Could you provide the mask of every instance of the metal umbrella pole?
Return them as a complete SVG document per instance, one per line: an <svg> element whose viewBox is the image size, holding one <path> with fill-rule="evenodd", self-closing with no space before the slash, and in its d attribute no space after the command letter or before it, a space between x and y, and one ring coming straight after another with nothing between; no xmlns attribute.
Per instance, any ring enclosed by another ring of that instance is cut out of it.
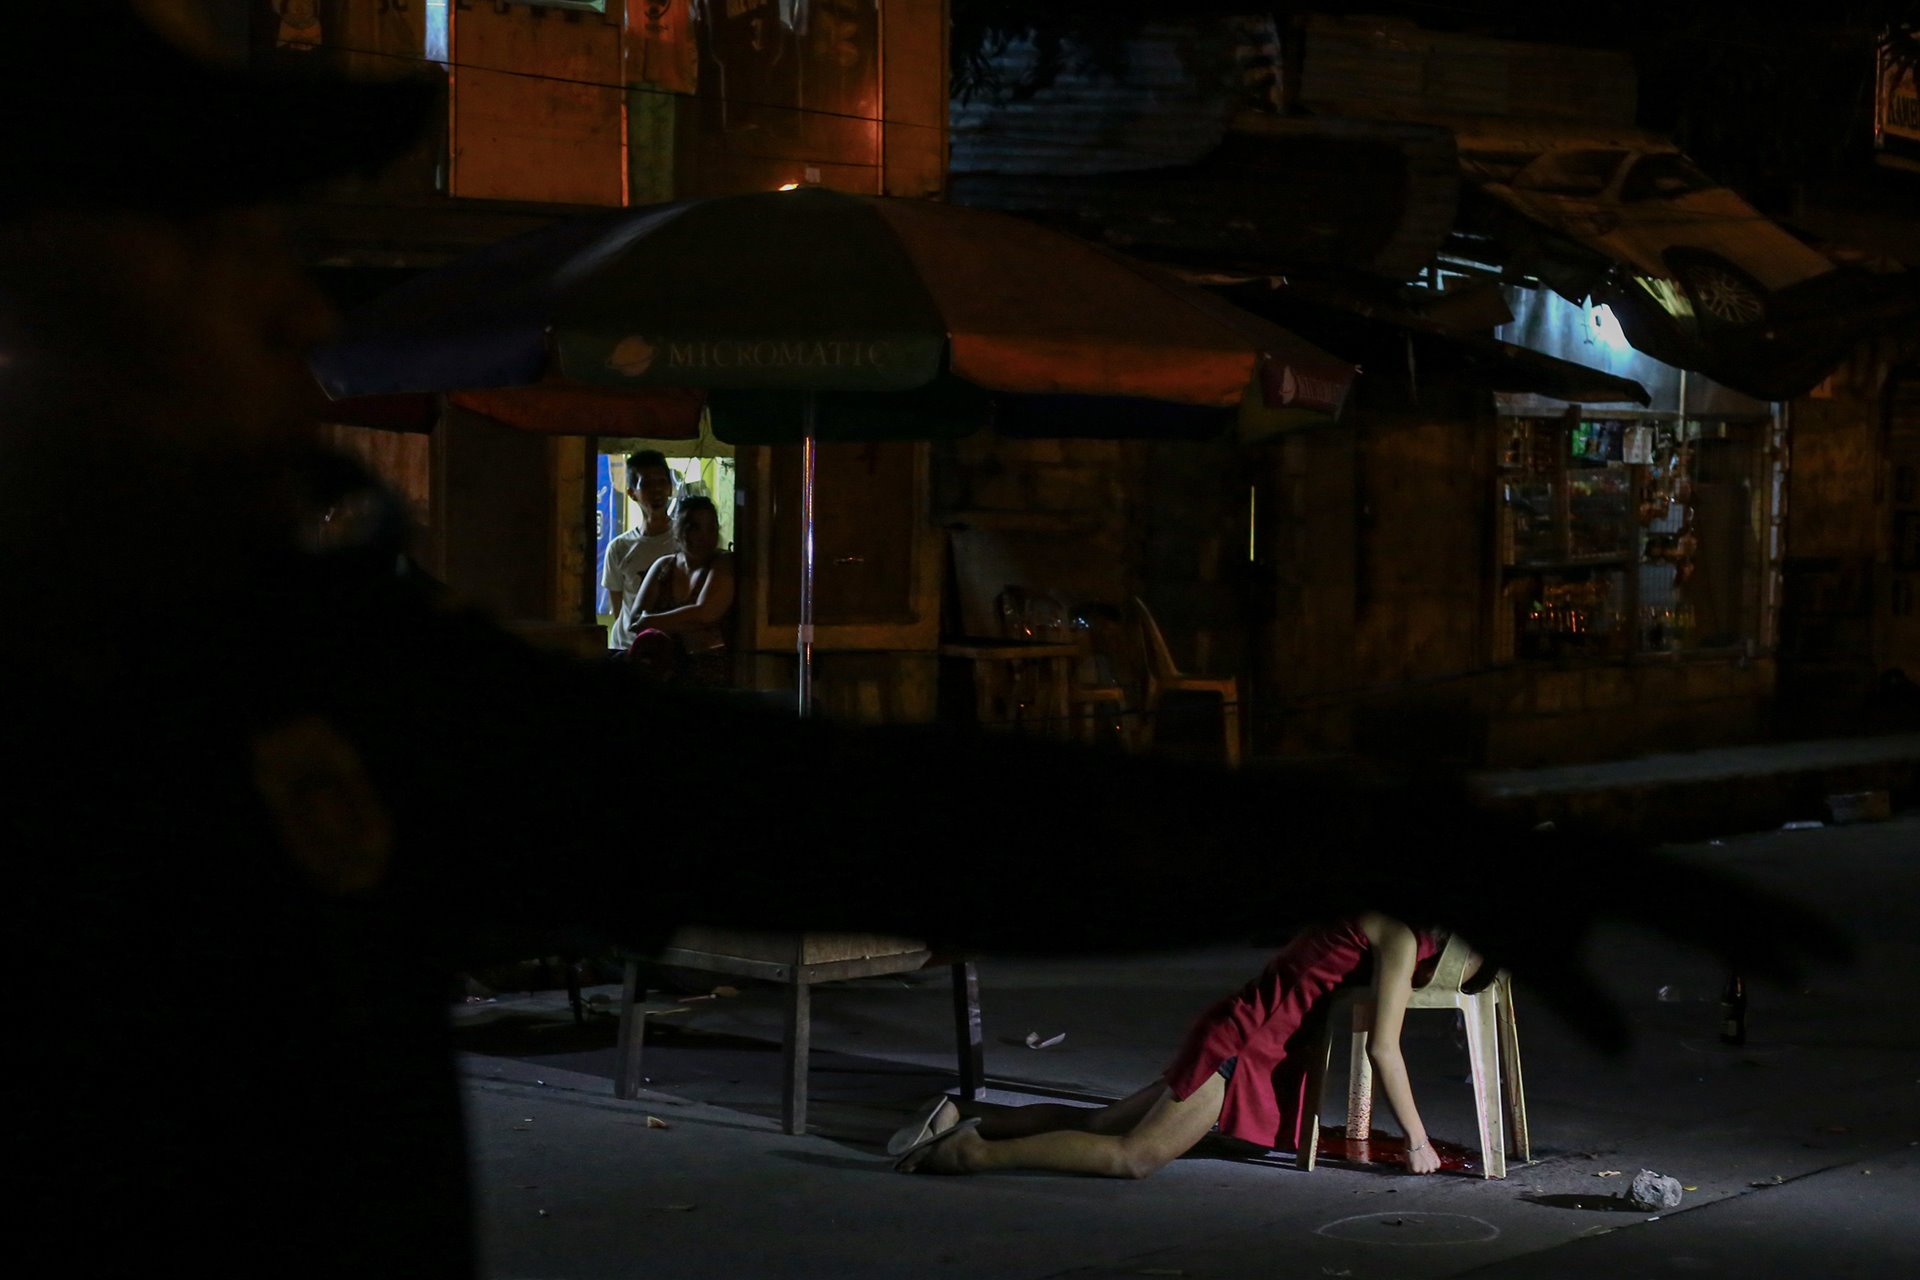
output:
<svg viewBox="0 0 1920 1280"><path fill-rule="evenodd" d="M809 719L813 712L812 675L812 654L814 635L814 595L815 561L814 517L816 393L807 389L802 396L802 459L800 523L801 527L801 574L798 635L798 716Z"/></svg>

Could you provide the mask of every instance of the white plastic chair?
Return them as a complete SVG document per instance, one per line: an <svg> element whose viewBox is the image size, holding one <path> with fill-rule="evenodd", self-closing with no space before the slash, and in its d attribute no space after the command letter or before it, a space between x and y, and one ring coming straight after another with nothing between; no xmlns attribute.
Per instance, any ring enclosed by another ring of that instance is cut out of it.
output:
<svg viewBox="0 0 1920 1280"><path fill-rule="evenodd" d="M1132 602L1144 652L1145 685L1138 741L1143 748L1151 745L1156 720L1165 693L1169 691L1188 691L1215 695L1220 697L1225 761L1229 767L1237 767L1241 761L1238 682L1235 676L1214 676L1180 671L1174 660L1169 646L1150 609L1142 598L1134 596Z"/></svg>
<svg viewBox="0 0 1920 1280"><path fill-rule="evenodd" d="M1508 1149L1522 1163L1532 1159L1510 977L1504 970L1473 992L1462 991L1463 976L1471 951L1456 934L1449 937L1438 958L1431 979L1412 991L1407 1008L1458 1010L1464 1022L1477 1115L1484 1178L1505 1178ZM1375 989L1369 985L1335 997L1351 1007L1351 1052L1346 1132L1365 1138L1371 1131L1373 1078L1367 1051L1373 1017ZM1330 1058L1336 1009L1329 1010L1319 1046L1309 1066L1298 1166L1311 1171L1317 1159L1320 1110Z"/></svg>

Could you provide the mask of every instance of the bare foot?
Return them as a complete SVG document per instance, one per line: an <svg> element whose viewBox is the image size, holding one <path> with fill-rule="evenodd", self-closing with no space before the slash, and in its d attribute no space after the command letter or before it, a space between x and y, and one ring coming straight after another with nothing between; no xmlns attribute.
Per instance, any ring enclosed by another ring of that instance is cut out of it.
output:
<svg viewBox="0 0 1920 1280"><path fill-rule="evenodd" d="M984 1152L986 1140L980 1137L974 1124L948 1130L946 1136L915 1153L911 1162L902 1166L902 1171L944 1174L966 1174L974 1171L976 1157Z"/></svg>

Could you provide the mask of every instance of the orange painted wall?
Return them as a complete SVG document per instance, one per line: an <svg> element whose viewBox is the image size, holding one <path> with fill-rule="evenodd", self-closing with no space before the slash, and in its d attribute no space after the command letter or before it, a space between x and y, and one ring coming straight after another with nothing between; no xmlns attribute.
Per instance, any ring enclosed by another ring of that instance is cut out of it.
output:
<svg viewBox="0 0 1920 1280"><path fill-rule="evenodd" d="M618 206L623 193L621 33L614 4L606 16L514 5L501 13L488 4L453 13L451 45L456 66L453 85L453 154L451 194L459 197Z"/></svg>

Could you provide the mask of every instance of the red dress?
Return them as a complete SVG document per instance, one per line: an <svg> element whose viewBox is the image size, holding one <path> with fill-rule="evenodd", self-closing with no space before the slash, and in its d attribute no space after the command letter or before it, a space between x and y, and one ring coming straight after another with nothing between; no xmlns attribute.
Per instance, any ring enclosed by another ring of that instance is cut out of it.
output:
<svg viewBox="0 0 1920 1280"><path fill-rule="evenodd" d="M1370 960L1370 943L1352 919L1301 934L1273 957L1261 974L1236 993L1217 1002L1197 1017L1178 1055L1162 1075L1176 1100L1185 1100L1231 1059L1238 1059L1229 1076L1217 1130L1222 1134L1276 1150L1298 1150L1309 1055L1316 1038L1312 1030L1300 1035L1309 1012L1320 999ZM1417 932L1419 961L1426 961L1439 950L1436 940L1426 932Z"/></svg>

